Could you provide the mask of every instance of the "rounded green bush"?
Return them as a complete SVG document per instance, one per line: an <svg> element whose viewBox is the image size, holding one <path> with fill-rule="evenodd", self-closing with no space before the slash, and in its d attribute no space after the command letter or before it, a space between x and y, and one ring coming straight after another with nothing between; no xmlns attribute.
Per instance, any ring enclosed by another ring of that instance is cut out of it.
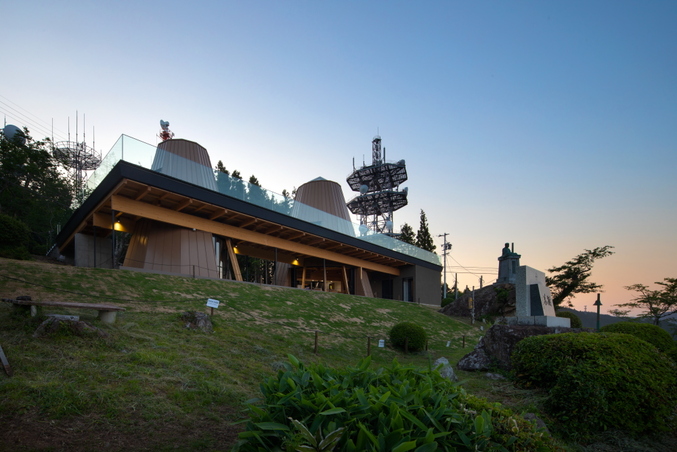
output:
<svg viewBox="0 0 677 452"><path fill-rule="evenodd" d="M26 259L30 258L28 247L30 240L30 232L25 223L8 215L0 213L0 257L4 257L14 259Z"/></svg>
<svg viewBox="0 0 677 452"><path fill-rule="evenodd" d="M526 338L518 343L513 350L512 363L517 382L527 386L541 387L550 390L544 406L548 413L556 419L563 435L584 438L596 432L613 428L633 433L647 433L669 429L672 415L677 401L677 366L667 357L650 344L631 335L614 333L565 333Z"/></svg>
<svg viewBox="0 0 677 452"><path fill-rule="evenodd" d="M568 311L559 311L555 313L557 317L568 318L570 319L570 327L573 328L582 328L582 322L578 316L572 312Z"/></svg>
<svg viewBox="0 0 677 452"><path fill-rule="evenodd" d="M600 328L600 332L630 334L651 344L666 354L671 352L677 345L668 332L655 325L646 323L628 322L617 322L619 323L610 324Z"/></svg>
<svg viewBox="0 0 677 452"><path fill-rule="evenodd" d="M425 330L420 326L414 323L408 322L402 322L397 324L390 330L389 335L390 341L393 346L397 348L404 349L406 343L408 351L412 351L414 352L423 350L426 347L427 337Z"/></svg>

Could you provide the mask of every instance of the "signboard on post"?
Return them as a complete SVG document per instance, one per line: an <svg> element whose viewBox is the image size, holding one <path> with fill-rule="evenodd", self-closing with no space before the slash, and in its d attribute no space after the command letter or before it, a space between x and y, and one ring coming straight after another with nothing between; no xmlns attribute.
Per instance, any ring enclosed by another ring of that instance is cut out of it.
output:
<svg viewBox="0 0 677 452"><path fill-rule="evenodd" d="M207 306L211 308L211 314L213 317L214 308L218 308L220 303L220 301L218 300L209 298L207 301Z"/></svg>

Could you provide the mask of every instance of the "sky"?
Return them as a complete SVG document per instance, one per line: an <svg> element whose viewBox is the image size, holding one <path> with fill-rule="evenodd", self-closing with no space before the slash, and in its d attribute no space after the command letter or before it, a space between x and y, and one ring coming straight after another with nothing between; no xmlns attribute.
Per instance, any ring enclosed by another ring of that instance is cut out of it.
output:
<svg viewBox="0 0 677 452"><path fill-rule="evenodd" d="M3 8L0 36L4 49L0 73L0 113L7 123L29 128L33 137L75 138L76 117L79 137L106 154L122 133L155 145L163 118L177 137L198 142L209 151L214 166L221 159L228 170L256 176L264 187L279 194L320 176L340 183L347 201L356 195L345 182L354 166L371 163L371 139L379 133L389 161L406 160L408 205L394 213L395 230L405 223L418 230L422 210L440 254L444 233L453 247L447 258L447 283L457 275L460 288L494 283L503 244L510 241L524 264L542 271L564 263L586 250L610 244L616 253L595 263L591 280L603 285L602 313L635 296L623 287L637 283L649 285L677 274L677 2L671 1L304 1L120 1L116 2L24 0ZM594 310L595 293L575 298L576 309Z"/></svg>

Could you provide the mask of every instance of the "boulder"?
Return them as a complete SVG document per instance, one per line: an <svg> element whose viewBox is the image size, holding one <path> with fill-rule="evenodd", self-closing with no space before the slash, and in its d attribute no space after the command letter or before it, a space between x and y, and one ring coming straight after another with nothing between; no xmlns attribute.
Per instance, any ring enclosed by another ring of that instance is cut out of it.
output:
<svg viewBox="0 0 677 452"><path fill-rule="evenodd" d="M494 284L475 290L473 302L476 319L486 316L493 316L498 317L515 315L516 290L513 284L505 283L503 284ZM459 293L459 298L444 307L438 311L448 316L465 317L471 317L471 306L468 302L472 296L472 290L465 293ZM448 295L453 298L453 293Z"/></svg>
<svg viewBox="0 0 677 452"><path fill-rule="evenodd" d="M480 340L474 351L463 357L457 364L459 369L467 371L485 371L495 369L511 370L511 355L515 345L524 338L538 335L585 331L587 330L559 327L554 327L519 325L512 325L494 324Z"/></svg>
<svg viewBox="0 0 677 452"><path fill-rule="evenodd" d="M447 358L442 357L434 361L433 368L438 368L438 366L442 366L438 370L441 376L454 382L458 381L458 377L456 376L454 371Z"/></svg>
<svg viewBox="0 0 677 452"><path fill-rule="evenodd" d="M189 329L199 330L205 332L213 332L213 325L210 316L202 312L193 311L191 312L184 312L181 317L181 321L185 322L185 327Z"/></svg>
<svg viewBox="0 0 677 452"><path fill-rule="evenodd" d="M61 318L49 317L39 325L33 335L34 338L46 337L58 334L66 334L81 337L98 337L105 338L109 337L108 333L100 329L85 321L79 321Z"/></svg>

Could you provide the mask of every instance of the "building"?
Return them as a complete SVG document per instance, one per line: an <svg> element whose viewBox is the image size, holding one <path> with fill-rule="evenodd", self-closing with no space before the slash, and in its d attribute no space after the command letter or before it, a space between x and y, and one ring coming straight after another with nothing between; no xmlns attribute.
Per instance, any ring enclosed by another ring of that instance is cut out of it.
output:
<svg viewBox="0 0 677 452"><path fill-rule="evenodd" d="M350 222L338 184L319 178L300 186L295 201L220 173L215 175L206 149L191 140L167 139L155 147L123 135L88 180L89 196L62 229L57 238L58 253L78 266L117 268L208 278L223 278L241 281L253 279L242 273L242 263L249 259L265 259L267 271L256 282L385 298L439 305L441 268L439 256L384 235L372 232Z"/></svg>

